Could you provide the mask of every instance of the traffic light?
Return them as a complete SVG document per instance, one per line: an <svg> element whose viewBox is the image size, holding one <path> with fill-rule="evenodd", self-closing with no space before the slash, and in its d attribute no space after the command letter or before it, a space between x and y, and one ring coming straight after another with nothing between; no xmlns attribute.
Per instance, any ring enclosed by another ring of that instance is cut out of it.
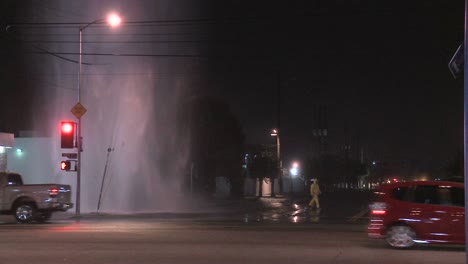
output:
<svg viewBox="0 0 468 264"><path fill-rule="evenodd" d="M61 124L61 148L74 148L75 130L75 123L70 121L62 121Z"/></svg>
<svg viewBox="0 0 468 264"><path fill-rule="evenodd" d="M69 161L61 161L60 166L61 170L65 170L68 171L71 169L71 162Z"/></svg>

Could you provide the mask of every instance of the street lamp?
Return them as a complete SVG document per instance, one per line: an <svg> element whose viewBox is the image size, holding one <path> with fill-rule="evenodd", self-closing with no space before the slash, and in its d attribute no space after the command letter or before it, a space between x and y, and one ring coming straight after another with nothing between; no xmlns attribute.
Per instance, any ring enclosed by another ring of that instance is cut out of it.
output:
<svg viewBox="0 0 468 264"><path fill-rule="evenodd" d="M120 25L121 21L121 17L116 14L110 14L107 19L108 24L113 27L115 27L119 25Z"/></svg>
<svg viewBox="0 0 468 264"><path fill-rule="evenodd" d="M89 23L83 26L80 26L79 31L79 58L78 95L78 105L81 105L82 75L82 33L85 29L91 25L102 22L106 20L108 24L112 27L118 26L121 22L121 18L116 14L111 14L106 18L102 18ZM77 176L76 205L75 210L76 208L75 216L78 217L80 216L80 200L81 178L81 153L83 150L82 145L83 141L82 132L81 116L78 117L78 125L77 138L78 136L77 145L78 150L77 157Z"/></svg>
<svg viewBox="0 0 468 264"><path fill-rule="evenodd" d="M273 129L271 133L272 138L273 137L276 137L277 157L277 170L278 180L281 187L282 185L282 165L280 151L280 137L279 130L277 129ZM271 186L271 196L273 197L275 196L274 191L274 181L272 177ZM281 190L283 188L280 188L280 192Z"/></svg>

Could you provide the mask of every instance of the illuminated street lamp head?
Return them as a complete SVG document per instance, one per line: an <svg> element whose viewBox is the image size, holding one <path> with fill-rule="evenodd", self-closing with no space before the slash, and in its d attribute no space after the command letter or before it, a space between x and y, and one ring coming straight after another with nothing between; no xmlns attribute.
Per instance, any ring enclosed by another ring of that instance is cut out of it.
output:
<svg viewBox="0 0 468 264"><path fill-rule="evenodd" d="M293 164L293 168L298 168L299 166L298 162L294 162Z"/></svg>
<svg viewBox="0 0 468 264"><path fill-rule="evenodd" d="M278 133L277 129L273 129L271 133L271 136L277 136L278 134Z"/></svg>
<svg viewBox="0 0 468 264"><path fill-rule="evenodd" d="M108 16L107 21L110 26L114 27L119 26L122 20L121 21L121 17L116 14L112 14Z"/></svg>

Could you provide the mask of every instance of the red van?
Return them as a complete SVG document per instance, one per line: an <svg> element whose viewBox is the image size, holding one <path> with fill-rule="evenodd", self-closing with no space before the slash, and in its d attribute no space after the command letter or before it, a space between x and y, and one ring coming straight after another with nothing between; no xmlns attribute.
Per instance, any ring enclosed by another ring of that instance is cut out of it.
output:
<svg viewBox="0 0 468 264"><path fill-rule="evenodd" d="M380 186L375 192L375 196L373 201L370 205L370 221L368 227L368 236L371 238L383 238L391 247L400 248L408 248L413 246L417 243L442 243L465 244L465 236L464 183L437 181L421 181L419 182L403 182L385 185Z"/></svg>

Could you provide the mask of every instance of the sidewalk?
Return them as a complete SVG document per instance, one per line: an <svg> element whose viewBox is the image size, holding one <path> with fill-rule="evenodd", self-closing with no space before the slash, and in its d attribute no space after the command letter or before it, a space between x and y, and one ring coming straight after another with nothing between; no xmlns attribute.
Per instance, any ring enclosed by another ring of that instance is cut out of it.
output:
<svg viewBox="0 0 468 264"><path fill-rule="evenodd" d="M321 210L318 212L314 210L304 211L311 198L307 196L291 195L287 194L274 197L247 197L236 199L216 199L205 201L198 200L193 202L186 210L181 210L153 212L142 212L138 213L132 212L124 213L100 212L81 212L80 219L86 220L131 219L152 219L160 221L219 221L277 223L291 222L296 223L300 222L343 223L349 223L349 219L353 219L354 223L363 223L367 216L365 212L368 205L368 194L354 191L326 193L320 196ZM60 212L54 213L52 220L66 220L75 219L75 210L72 209L67 212ZM14 221L14 216L1 216L0 221Z"/></svg>

